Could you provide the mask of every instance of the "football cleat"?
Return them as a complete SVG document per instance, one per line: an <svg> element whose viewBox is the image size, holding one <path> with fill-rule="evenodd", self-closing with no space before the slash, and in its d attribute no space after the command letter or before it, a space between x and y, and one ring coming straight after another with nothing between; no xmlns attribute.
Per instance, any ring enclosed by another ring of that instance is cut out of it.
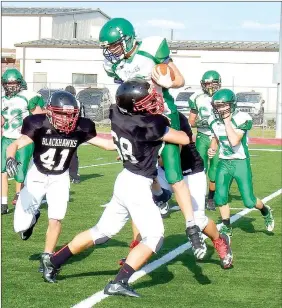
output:
<svg viewBox="0 0 282 308"><path fill-rule="evenodd" d="M225 234L229 236L230 237L232 237L233 233L232 228L230 225L229 227L225 225L222 225L219 232L222 234Z"/></svg>
<svg viewBox="0 0 282 308"><path fill-rule="evenodd" d="M8 205L6 204L1 204L1 215L8 214L9 210L8 209Z"/></svg>
<svg viewBox="0 0 282 308"><path fill-rule="evenodd" d="M160 196L153 195L153 199L155 203L160 209L161 216L163 217L163 218L168 216L169 214L169 207L168 202L171 198L172 194L169 190L163 189L162 188L163 192Z"/></svg>
<svg viewBox="0 0 282 308"><path fill-rule="evenodd" d="M212 241L214 246L217 251L218 255L219 255L222 268L227 269L225 268L230 268L232 265L233 258L233 254L230 245L230 241L231 243L230 237L226 234L220 234L220 236L217 240L213 241Z"/></svg>
<svg viewBox="0 0 282 308"><path fill-rule="evenodd" d="M22 232L20 232L20 236L22 240L26 240L25 241L29 239L33 232L33 228L34 228L40 216L40 211L38 211L35 216L35 223L28 229Z"/></svg>
<svg viewBox="0 0 282 308"><path fill-rule="evenodd" d="M43 273L43 264L42 259L43 255L47 255L45 254L50 255L51 258L52 254L50 253L42 253L41 255L39 269L38 267L38 272Z"/></svg>
<svg viewBox="0 0 282 308"><path fill-rule="evenodd" d="M186 234L191 244L193 253L198 260L202 260L205 256L207 252L207 247L203 238L203 237L202 233L200 229L197 225L194 225L194 226L186 228Z"/></svg>
<svg viewBox="0 0 282 308"><path fill-rule="evenodd" d="M206 202L206 209L212 211L216 211L215 203L213 199L207 199Z"/></svg>
<svg viewBox="0 0 282 308"><path fill-rule="evenodd" d="M119 281L115 283L112 281L110 281L106 286L104 290L104 293L110 295L118 295L134 297L140 297L140 295L133 290L129 285L128 283L124 283L120 281Z"/></svg>
<svg viewBox="0 0 282 308"><path fill-rule="evenodd" d="M16 193L13 199L12 204L13 205L15 206L17 202L19 195L19 193Z"/></svg>
<svg viewBox="0 0 282 308"><path fill-rule="evenodd" d="M56 277L60 270L60 268L56 268L52 263L50 259L52 255L45 253L47 254L42 254L41 259L41 263L43 267L43 277L44 281L51 283L56 283Z"/></svg>
<svg viewBox="0 0 282 308"><path fill-rule="evenodd" d="M266 216L262 216L264 217L265 224L267 231L272 232L274 228L274 218L272 213L272 209L267 205L264 206L267 208L268 208L268 214Z"/></svg>

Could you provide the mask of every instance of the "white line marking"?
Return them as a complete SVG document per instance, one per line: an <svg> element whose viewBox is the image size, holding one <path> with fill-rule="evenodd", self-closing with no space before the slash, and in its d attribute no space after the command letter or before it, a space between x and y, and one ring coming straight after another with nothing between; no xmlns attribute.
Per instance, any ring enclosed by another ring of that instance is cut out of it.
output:
<svg viewBox="0 0 282 308"><path fill-rule="evenodd" d="M263 149L253 148L249 148L250 151L257 151L272 152L282 152L282 150L280 149Z"/></svg>
<svg viewBox="0 0 282 308"><path fill-rule="evenodd" d="M158 259L146 265L138 271L134 273L131 277L129 281L131 283L135 281L149 273L153 271L157 268L170 261L187 250L191 248L190 243L185 243ZM84 300L72 307L75 308L90 308L101 301L109 296L109 295L104 294L103 289ZM252 209L245 209L234 215L232 215L230 220L232 224L233 223L245 215L254 210ZM265 203L274 198L282 193L282 188L261 200ZM219 230L222 224L218 224L217 227Z"/></svg>

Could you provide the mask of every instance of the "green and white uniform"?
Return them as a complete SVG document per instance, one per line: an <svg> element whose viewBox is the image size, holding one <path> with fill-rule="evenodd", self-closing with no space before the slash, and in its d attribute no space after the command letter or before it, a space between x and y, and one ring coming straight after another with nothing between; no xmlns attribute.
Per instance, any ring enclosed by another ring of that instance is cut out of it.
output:
<svg viewBox="0 0 282 308"><path fill-rule="evenodd" d="M216 118L212 115L209 117L208 122L213 133L219 141L219 161L216 174L216 184L217 186L215 194L215 204L218 206L226 205L228 202L228 197L230 186L234 178L237 183L238 188L242 197L244 205L249 208L253 208L256 204L256 198L253 192L252 174L248 146L248 138L247 134L252 126L252 119L249 114L238 111L235 111L232 115L231 123L234 130L243 133L243 136L240 142L237 146L232 146L229 141L223 121Z"/></svg>
<svg viewBox="0 0 282 308"><path fill-rule="evenodd" d="M174 104L174 100L167 89L161 87L152 82L151 77L151 73L155 65L160 63L167 62L170 58L170 51L166 39L160 37L154 36L148 37L139 42L137 49L131 56L129 59L123 59L114 64L109 61L105 60L104 66L105 70L109 76L114 78L117 80L125 81L131 78L138 77L143 78L154 86L158 93L162 94L165 102L165 115L170 118L172 128L179 130L180 129L179 116L176 105ZM166 177L169 183L173 184L183 179L180 160L179 146L172 144L166 144L162 152L162 157L166 172Z"/></svg>
<svg viewBox="0 0 282 308"><path fill-rule="evenodd" d="M197 128L196 147L202 158L204 162L205 171L208 172L208 176L211 182L215 181L216 170L218 162L218 150L214 158L210 159L210 163L208 167L209 162L208 151L211 141L211 136L212 134L208 124L208 120L212 113L211 97L205 93L201 90L194 93L189 99L188 103L192 113L197 114L196 126Z"/></svg>
<svg viewBox="0 0 282 308"><path fill-rule="evenodd" d="M29 115L31 110L35 109L37 105L38 106L44 106L44 101L40 94L26 90L23 90L14 96L10 97L2 96L2 106L1 113L5 120L2 133L1 144L2 149L1 152L1 164L2 162L1 173L6 172L6 151L8 146L17 139L21 136L21 128L23 123L23 119ZM16 181L21 183L24 182L25 177L28 167L33 151L33 143L20 149L16 154L16 160L21 163L19 166L19 170L15 178Z"/></svg>

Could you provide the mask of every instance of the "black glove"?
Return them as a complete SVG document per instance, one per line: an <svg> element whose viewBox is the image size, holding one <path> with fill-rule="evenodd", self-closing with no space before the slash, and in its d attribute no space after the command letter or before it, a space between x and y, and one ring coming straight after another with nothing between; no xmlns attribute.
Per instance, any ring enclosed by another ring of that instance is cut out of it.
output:
<svg viewBox="0 0 282 308"><path fill-rule="evenodd" d="M7 157L6 164L6 170L9 177L13 177L17 174L18 170L18 165L19 165L21 164L14 159L15 158L10 157L8 159Z"/></svg>

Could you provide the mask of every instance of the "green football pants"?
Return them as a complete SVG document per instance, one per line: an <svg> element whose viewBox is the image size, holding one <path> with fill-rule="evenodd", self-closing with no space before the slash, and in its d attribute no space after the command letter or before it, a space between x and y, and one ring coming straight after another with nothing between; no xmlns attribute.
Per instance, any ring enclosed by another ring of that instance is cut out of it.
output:
<svg viewBox="0 0 282 308"><path fill-rule="evenodd" d="M196 147L198 151L204 162L204 164L205 172L208 173L208 177L210 181L215 182L216 172L218 162L219 158L219 147L214 157L211 159L209 159L208 154L208 150L210 146L211 142L209 136L199 132L197 133L196 142Z"/></svg>
<svg viewBox="0 0 282 308"><path fill-rule="evenodd" d="M228 198L230 187L234 178L237 183L242 199L245 207L250 208L255 207L257 200L253 192L252 173L249 159L236 159L232 160L224 159L220 159L217 168L216 179L215 204L218 206L226 205L228 202Z"/></svg>
<svg viewBox="0 0 282 308"><path fill-rule="evenodd" d="M167 180L169 184L173 184L178 182L183 179L182 171L181 167L180 152L179 146L174 144L166 143L161 155L163 162L165 171L165 175ZM166 89L162 91L163 93L165 101L170 111L171 112L165 115L170 119L171 123L171 128L178 130L180 130L179 114L173 98Z"/></svg>
<svg viewBox="0 0 282 308"><path fill-rule="evenodd" d="M20 164L18 167L18 172L14 177L17 182L22 183L24 182L25 178L28 168L33 152L34 148L34 144L32 143L20 149L16 152L16 154L15 158ZM5 173L6 171L6 151L9 145L17 139L12 139L4 137L2 137L1 140L1 162L2 164L1 169L1 173Z"/></svg>

